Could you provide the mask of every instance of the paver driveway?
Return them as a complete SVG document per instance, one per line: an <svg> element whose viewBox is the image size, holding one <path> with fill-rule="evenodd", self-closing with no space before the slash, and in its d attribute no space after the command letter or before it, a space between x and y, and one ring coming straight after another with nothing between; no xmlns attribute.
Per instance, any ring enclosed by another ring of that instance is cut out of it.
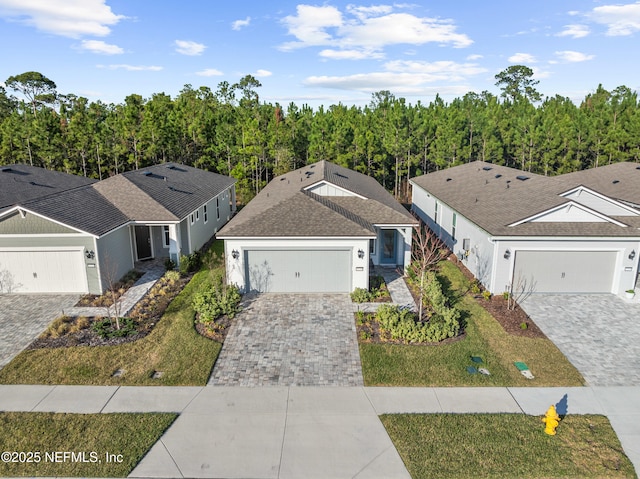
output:
<svg viewBox="0 0 640 479"><path fill-rule="evenodd" d="M53 319L62 314L62 311L70 308L78 301L78 295L14 295L0 295L0 369L4 366L36 338L47 326Z"/></svg>
<svg viewBox="0 0 640 479"><path fill-rule="evenodd" d="M526 299L522 306L534 321L581 373L590 386L640 386L640 303L629 303L618 297L610 294L574 295L535 294Z"/></svg>
<svg viewBox="0 0 640 479"><path fill-rule="evenodd" d="M254 386L362 386L363 382L352 307L348 294L274 294L259 294L248 299L243 311L239 314L231 327L209 382L214 385Z"/></svg>

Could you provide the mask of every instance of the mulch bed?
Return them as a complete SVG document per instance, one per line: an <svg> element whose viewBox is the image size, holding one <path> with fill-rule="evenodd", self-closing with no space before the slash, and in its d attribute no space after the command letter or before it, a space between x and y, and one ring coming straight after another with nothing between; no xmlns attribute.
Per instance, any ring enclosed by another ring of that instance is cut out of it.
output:
<svg viewBox="0 0 640 479"><path fill-rule="evenodd" d="M215 327L211 328L203 324L198 321L198 315L196 316L195 327L197 332L201 335L216 342L223 343L231 326L233 320L224 315L218 318L213 323Z"/></svg>
<svg viewBox="0 0 640 479"><path fill-rule="evenodd" d="M168 288L165 294L150 298L149 293L141 299L131 312L130 317L135 320L137 333L126 337L108 338L101 338L90 326L77 332L68 333L56 338L48 337L40 337L33 341L26 349L58 348L80 346L112 346L136 341L148 335L154 328L170 303L182 290L193 275L189 275L180 278L172 287ZM92 323L103 318L89 318Z"/></svg>
<svg viewBox="0 0 640 479"><path fill-rule="evenodd" d="M83 295L75 305L75 307L110 307L114 302L114 297L116 302L128 289L134 285L136 281L144 275L144 273L137 271L132 271L126 275L126 281L120 281L114 284L112 288L115 294L108 292L101 295L89 294Z"/></svg>
<svg viewBox="0 0 640 479"><path fill-rule="evenodd" d="M532 338L540 338L547 339L544 334L522 308L517 303L513 310L507 309L507 301L501 296L492 296L490 300L486 300L480 295L475 295L476 302L494 317L507 333L516 336ZM473 282L477 280L466 267L454 254L449 256L448 260L453 262L459 268L466 278ZM521 326L524 322L528 326L525 330Z"/></svg>

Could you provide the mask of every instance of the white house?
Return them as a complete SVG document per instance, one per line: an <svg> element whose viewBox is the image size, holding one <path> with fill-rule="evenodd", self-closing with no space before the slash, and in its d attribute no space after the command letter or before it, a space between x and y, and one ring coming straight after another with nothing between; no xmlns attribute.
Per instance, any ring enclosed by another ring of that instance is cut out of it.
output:
<svg viewBox="0 0 640 479"><path fill-rule="evenodd" d="M413 209L446 243L483 285L493 294L499 294L519 285L539 293L622 293L636 285L640 247L640 167L633 163L620 163L553 177L546 177L502 166L477 161L413 178L411 182L413 189Z"/></svg>

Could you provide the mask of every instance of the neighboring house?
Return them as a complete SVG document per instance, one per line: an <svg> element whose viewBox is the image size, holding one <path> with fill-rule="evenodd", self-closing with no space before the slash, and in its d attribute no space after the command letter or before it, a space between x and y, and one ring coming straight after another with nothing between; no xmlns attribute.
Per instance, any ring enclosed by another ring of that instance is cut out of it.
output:
<svg viewBox="0 0 640 479"><path fill-rule="evenodd" d="M640 166L634 163L620 163L553 177L546 177L506 167L478 161L413 178L413 209L446 243L491 293L500 294L525 282L530 292L571 293L621 293L635 286L640 254Z"/></svg>
<svg viewBox="0 0 640 479"><path fill-rule="evenodd" d="M243 291L276 292L351 292L357 287L368 288L370 262L382 266L403 267L410 262L412 230L417 221L373 178L325 161L320 161L275 178L219 232L217 238L224 239L228 283L238 285Z"/></svg>
<svg viewBox="0 0 640 479"><path fill-rule="evenodd" d="M98 181L24 165L13 165L0 168L0 272L11 278L11 289L17 293L100 293L134 267L136 261L154 258L170 258L178 264L180 255L188 255L200 248L230 219L235 210L235 180L229 177L174 163L167 163L121 174Z"/></svg>

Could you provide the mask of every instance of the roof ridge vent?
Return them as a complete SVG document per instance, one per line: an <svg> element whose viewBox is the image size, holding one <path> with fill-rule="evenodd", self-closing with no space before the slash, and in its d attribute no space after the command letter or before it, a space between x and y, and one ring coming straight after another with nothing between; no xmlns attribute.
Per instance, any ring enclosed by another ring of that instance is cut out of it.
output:
<svg viewBox="0 0 640 479"><path fill-rule="evenodd" d="M5 167L2 167L0 170L0 171L5 172L12 172L12 171L11 167L7 167L9 166Z"/></svg>
<svg viewBox="0 0 640 479"><path fill-rule="evenodd" d="M515 177L517 178L516 179L520 180L521 181L525 181L529 179L529 176L523 175L519 175Z"/></svg>
<svg viewBox="0 0 640 479"><path fill-rule="evenodd" d="M482 168L482 170L487 171L493 170L492 169L492 167L490 166L485 166Z"/></svg>

